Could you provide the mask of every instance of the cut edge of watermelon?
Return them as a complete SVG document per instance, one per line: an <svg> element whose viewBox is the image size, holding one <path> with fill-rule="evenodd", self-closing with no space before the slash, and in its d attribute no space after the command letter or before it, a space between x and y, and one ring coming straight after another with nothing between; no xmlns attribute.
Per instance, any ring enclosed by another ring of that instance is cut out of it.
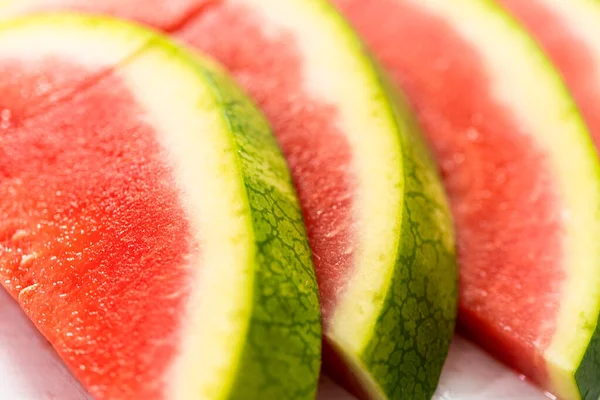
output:
<svg viewBox="0 0 600 400"><path fill-rule="evenodd" d="M526 127L542 150L549 155L549 165L557 179L560 197L566 208L562 214L564 246L564 266L567 276L563 289L564 294L557 319L556 330L549 347L544 351L550 384L558 395L570 398L579 393L573 374L585 352L594 331L600 310L600 254L595 243L600 231L600 219L598 215L600 200L600 168L592 140L577 108L560 76L538 46L500 6L488 1L462 0L451 5L442 0L427 0L417 3L450 22L466 41L478 49L492 80L496 98L503 104L508 105L521 125ZM515 97L514 88L530 86L535 83L536 90L524 91ZM498 47L498 43L506 42L508 36L511 46Z"/></svg>
<svg viewBox="0 0 600 400"><path fill-rule="evenodd" d="M391 107L385 91L381 86L361 44L348 26L329 4L322 2L307 2L300 0L267 4L259 0L240 0L241 3L250 4L261 17L294 32L301 32L296 37L296 43L305 61L303 70L307 89L328 104L335 106L338 112L338 123L352 149L353 171L357 182L356 195L353 210L357 250L354 261L354 269L330 321L325 321L325 333L336 341L347 352L359 355L371 338L371 331L385 304L385 297L378 293L387 293L394 270L402 219L403 184L401 147Z"/></svg>
<svg viewBox="0 0 600 400"><path fill-rule="evenodd" d="M379 384L369 372L367 367L362 361L359 355L349 353L342 344L336 342L335 339L328 339L324 350L327 352L325 357L328 363L327 367L335 368L334 375L331 377L340 384L345 386L348 391L359 398L366 398L374 400L385 400L390 399L384 392Z"/></svg>
<svg viewBox="0 0 600 400"><path fill-rule="evenodd" d="M249 204L232 135L214 90L201 73L209 61L198 63L192 54L179 49L151 31L121 21L98 17L63 15L56 14L19 19L4 25L0 31L0 57L19 57L26 60L28 51L33 48L79 63L83 54L91 56L83 61L84 65L111 64L112 72L121 78L147 114L160 142L168 152L182 200L196 239L202 245L202 256L198 264L188 266L197 271L192 294L185 312L190 318L182 333L182 343L170 369L165 388L176 398L185 398L190 393L228 393L237 374L253 304L255 248ZM156 80L157 70L162 74L168 71L169 81ZM124 57L117 62L110 56L116 48ZM199 301L202 298L226 298L221 302ZM195 174L201 164L209 174ZM178 99L179 107L172 107L172 99ZM212 233L203 237L205 230Z"/></svg>

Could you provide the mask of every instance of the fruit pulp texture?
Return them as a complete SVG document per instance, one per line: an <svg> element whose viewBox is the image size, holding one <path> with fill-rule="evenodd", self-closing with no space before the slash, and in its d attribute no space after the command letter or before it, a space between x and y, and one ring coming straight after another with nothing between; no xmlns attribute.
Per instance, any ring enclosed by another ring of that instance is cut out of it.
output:
<svg viewBox="0 0 600 400"><path fill-rule="evenodd" d="M382 0L367 2L356 0L334 0L338 7L349 18L398 86L404 90L417 115L436 156L450 200L457 230L458 252L461 287L460 292L459 321L469 334L500 358L541 383L547 379L543 355L552 338L561 298L561 284L566 276L562 266L560 206L547 159L537 148L531 132L526 132L508 106L498 103L493 94L493 77L489 76L475 48L442 19L411 1Z"/></svg>
<svg viewBox="0 0 600 400"><path fill-rule="evenodd" d="M0 192L4 198L0 205L0 280L95 398L160 398L164 382L163 377L176 352L181 320L190 290L190 272L185 266L199 254L199 244L195 243L169 166L152 128L144 122L144 114L117 75L105 72L95 80L86 79L95 74L66 60L45 60L38 63L3 61L0 65L2 75L16 78L3 79L0 89L0 141ZM28 94L40 88L40 71L44 71L45 95L33 100ZM85 88L71 88L65 70L72 80L87 80ZM56 100L51 93L70 93Z"/></svg>

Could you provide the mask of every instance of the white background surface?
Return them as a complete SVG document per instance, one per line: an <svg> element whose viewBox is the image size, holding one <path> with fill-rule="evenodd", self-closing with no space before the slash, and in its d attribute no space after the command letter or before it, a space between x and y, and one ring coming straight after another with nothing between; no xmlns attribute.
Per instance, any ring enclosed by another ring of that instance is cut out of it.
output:
<svg viewBox="0 0 600 400"><path fill-rule="evenodd" d="M86 400L90 398L68 371L45 340L36 330L21 311L17 305L1 287L0 289L0 400ZM435 400L548 400L541 392L522 381L513 373L491 359L475 347L461 339L455 339ZM320 388L318 400L354 400L354 398L325 378Z"/></svg>

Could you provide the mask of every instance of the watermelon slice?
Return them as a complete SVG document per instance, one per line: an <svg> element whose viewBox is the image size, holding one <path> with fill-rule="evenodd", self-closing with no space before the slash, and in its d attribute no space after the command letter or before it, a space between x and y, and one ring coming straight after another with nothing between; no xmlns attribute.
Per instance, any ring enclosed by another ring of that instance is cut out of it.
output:
<svg viewBox="0 0 600 400"><path fill-rule="evenodd" d="M538 0L525 3L511 0L499 1L522 22L540 43L558 68L572 93L589 127L597 149L600 149L600 114L597 109L600 98L600 80L598 74L600 62L600 6L597 2L582 0L575 0L568 2L545 0ZM600 343L600 324L596 324L593 342L588 347L575 377L581 391L589 390L588 397L595 399L600 397Z"/></svg>
<svg viewBox="0 0 600 400"><path fill-rule="evenodd" d="M596 243L600 230L600 169L588 131L558 74L536 45L502 9L488 1L464 0L449 2L445 0L335 0L337 4L353 23L398 85L405 90L435 150L451 201L457 227L461 287L459 313L460 324L482 345L503 360L563 399L597 399L600 392L599 334L596 330L600 308L600 249Z"/></svg>
<svg viewBox="0 0 600 400"><path fill-rule="evenodd" d="M301 215L288 171L264 118L217 67L153 33L125 23L93 17L47 16L7 22L0 27L0 113L2 117L0 129L0 280L89 391L96 399L257 399L314 399L320 363L320 319L317 286ZM37 85L44 95L33 98L34 108L29 111L30 88ZM75 87L62 79L66 70L76 82L86 82Z"/></svg>
<svg viewBox="0 0 600 400"><path fill-rule="evenodd" d="M600 62L600 7L597 2L582 0L573 0L568 2L544 0L530 1L526 3L509 0L500 1L506 7L525 24L542 45L549 56L558 67L574 96L589 127L597 149L600 149L600 113L597 108L600 101L600 80L598 73ZM600 399L600 324L595 322L596 329L591 342L584 345L586 349L575 374L575 379L583 398ZM564 393L573 393L573 397L577 398L572 387L565 387ZM561 370L554 372L559 375L563 373ZM576 363L581 357L579 352ZM572 366L568 372L572 373Z"/></svg>
<svg viewBox="0 0 600 400"><path fill-rule="evenodd" d="M392 103L378 74L354 33L327 2L319 0L294 0L271 2L256 0L227 0L206 4L180 20L167 23L175 36L210 54L224 64L263 109L273 128L289 164L302 207L319 283L325 336L327 370L341 380L345 380L354 392L378 398L428 399L435 389L453 332L456 307L456 276L452 224L443 191L434 167L406 115ZM86 2L87 11L96 3L96 10L148 22L144 15L132 15L133 0L126 7L107 10L102 1ZM48 10L47 2L29 1L29 10ZM64 9L81 9L72 1L65 1ZM138 9L145 9L140 0Z"/></svg>

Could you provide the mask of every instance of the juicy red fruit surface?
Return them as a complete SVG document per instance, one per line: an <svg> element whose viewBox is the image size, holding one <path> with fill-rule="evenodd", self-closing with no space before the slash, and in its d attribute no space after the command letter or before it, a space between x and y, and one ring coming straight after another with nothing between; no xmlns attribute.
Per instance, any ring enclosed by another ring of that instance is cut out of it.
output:
<svg viewBox="0 0 600 400"><path fill-rule="evenodd" d="M292 33L268 26L272 22L264 22L248 8L223 1L191 19L177 32L177 36L214 57L221 62L261 107L272 127L290 167L302 208L315 264L321 298L321 306L325 323L334 310L339 297L352 272L351 268L354 254L354 239L352 235L354 188L351 151L344 135L336 126L337 112L335 108L314 97L304 89L303 60Z"/></svg>
<svg viewBox="0 0 600 400"><path fill-rule="evenodd" d="M33 321L92 394L99 399L124 398L158 399L163 396L164 374L175 353L185 303L190 290L190 271L185 266L198 255L172 175L152 128L144 123L144 114L116 75L107 75L83 91L52 105L43 105L44 112L26 118L21 114L27 107L27 98L20 98L1 84L2 112L6 117L0 127L0 231L0 281L19 302ZM51 70L70 71L74 78L89 73L70 63L55 61L51 65L42 63L34 68L13 62L0 67L5 72L13 67L24 88L40 78L35 74L23 77L23 71Z"/></svg>
<svg viewBox="0 0 600 400"><path fill-rule="evenodd" d="M396 82L406 93L417 114L436 155L450 199L457 229L458 249L461 282L459 316L461 323L477 340L504 360L540 382L546 379L541 355L552 338L561 295L561 284L566 277L562 267L560 210L551 175L544 158L528 134L510 112L493 98L492 81L477 53L452 27L412 2L392 0L388 1L334 0L353 23Z"/></svg>

